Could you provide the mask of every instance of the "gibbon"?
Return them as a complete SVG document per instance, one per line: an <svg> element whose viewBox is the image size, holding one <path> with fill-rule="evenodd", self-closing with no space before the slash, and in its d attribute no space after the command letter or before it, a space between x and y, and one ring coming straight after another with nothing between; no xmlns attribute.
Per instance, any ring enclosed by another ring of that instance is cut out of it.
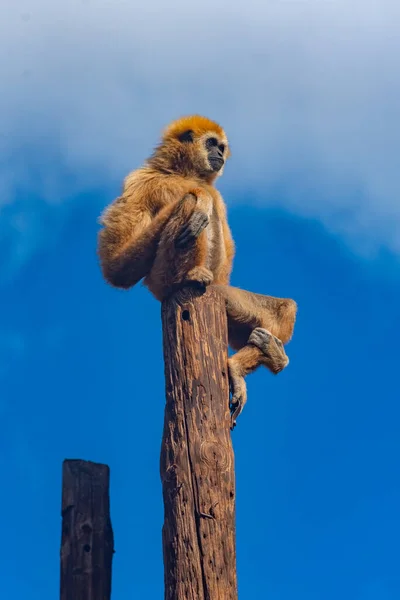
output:
<svg viewBox="0 0 400 600"><path fill-rule="evenodd" d="M283 347L291 338L296 316L297 306L294 300L257 294L229 286L229 281L235 249L222 196L214 186L215 179L221 175L230 152L226 134L218 124L202 116L194 115L173 121L163 132L161 142L144 164L125 178L121 195L105 209L100 219L103 226L98 235L98 252L103 276L108 283L115 287L128 289L144 278L144 283L156 298L161 301L182 286L193 284L204 286L213 285L225 299L227 312L229 345L238 352L228 359L228 370L230 379L232 427L247 400L245 376L262 364L276 375L290 362Z"/></svg>

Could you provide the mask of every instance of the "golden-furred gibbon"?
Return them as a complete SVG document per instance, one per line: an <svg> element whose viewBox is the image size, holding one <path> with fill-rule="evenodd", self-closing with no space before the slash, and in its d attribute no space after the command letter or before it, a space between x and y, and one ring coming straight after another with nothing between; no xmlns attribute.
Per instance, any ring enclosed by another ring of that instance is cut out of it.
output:
<svg viewBox="0 0 400 600"><path fill-rule="evenodd" d="M186 285L214 286L225 299L227 313L229 343L236 353L227 360L232 395L231 402L233 426L246 401L246 388L244 377L262 364L276 375L289 363L283 345L291 339L298 305L292 300L253 293L228 285L234 254L234 244L227 220L226 207L222 197L214 185L216 178L221 175L230 152L227 136L220 125L204 117L195 115L175 120L165 129L160 143L141 168L133 171L125 178L121 195L106 208L101 217L102 228L98 237L98 252L103 276L112 286L128 289L144 278L144 283L156 298L161 301L176 290Z"/></svg>

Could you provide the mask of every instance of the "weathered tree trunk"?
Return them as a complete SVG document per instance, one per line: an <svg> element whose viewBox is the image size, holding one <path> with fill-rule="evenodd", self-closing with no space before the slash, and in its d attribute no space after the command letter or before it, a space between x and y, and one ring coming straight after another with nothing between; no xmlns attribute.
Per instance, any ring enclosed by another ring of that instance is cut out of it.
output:
<svg viewBox="0 0 400 600"><path fill-rule="evenodd" d="M163 303L162 312L166 389L166 402L164 428L161 456L161 477L163 486L164 512L163 540L165 593L165 600L237 600L235 533L235 496L234 459L230 435L229 386L227 367L227 326L224 302L214 290L210 289L204 294L185 289Z"/></svg>
<svg viewBox="0 0 400 600"><path fill-rule="evenodd" d="M60 600L111 600L111 575L113 551L113 534L110 517L109 496L109 466L81 460L65 460L63 464L62 515L61 564Z"/></svg>

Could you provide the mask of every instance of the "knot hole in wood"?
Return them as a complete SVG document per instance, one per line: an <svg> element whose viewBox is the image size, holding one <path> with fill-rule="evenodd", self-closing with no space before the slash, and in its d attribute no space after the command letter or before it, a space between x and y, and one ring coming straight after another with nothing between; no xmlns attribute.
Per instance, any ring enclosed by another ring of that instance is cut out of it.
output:
<svg viewBox="0 0 400 600"><path fill-rule="evenodd" d="M231 463L230 453L224 444L219 441L213 440L206 440L201 443L200 448L200 459L208 468L215 471L224 472L228 471L230 469Z"/></svg>

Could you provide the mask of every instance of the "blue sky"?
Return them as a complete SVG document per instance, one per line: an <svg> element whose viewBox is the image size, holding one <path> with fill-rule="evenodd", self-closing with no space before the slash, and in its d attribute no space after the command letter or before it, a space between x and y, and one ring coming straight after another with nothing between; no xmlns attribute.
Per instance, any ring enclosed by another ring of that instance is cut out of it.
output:
<svg viewBox="0 0 400 600"><path fill-rule="evenodd" d="M287 348L292 361L287 370L275 378L263 369L248 378L249 400L233 435L236 456L238 569L241 598L308 599L352 598L382 600L398 598L400 588L397 541L400 532L398 462L399 453L397 381L400 279L395 263L384 257L374 262L357 259L338 239L328 235L318 222L291 217L282 211L240 208L231 211L231 221L238 247L233 282L253 290L293 296L300 305L295 337ZM49 600L57 594L60 517L61 461L67 456L107 462L112 469L111 496L116 548L114 567L114 600L131 597L161 598L163 585L161 547L162 504L158 465L163 416L164 390L159 307L143 287L125 293L112 290L102 282L95 258L96 210L87 196L66 221L62 233L49 251L38 253L2 291L1 331L6 341L2 351L2 386L0 456L2 475L8 491L0 499L5 544L0 551L4 597Z"/></svg>
<svg viewBox="0 0 400 600"><path fill-rule="evenodd" d="M4 543L0 549L2 595L9 600L50 600L58 595L62 459L83 458L111 465L111 506L116 545L113 600L134 597L160 599L163 588L161 541L162 511L159 456L163 420L164 388L159 305L142 286L125 293L111 289L102 281L95 253L98 214L119 193L122 177L140 163L157 141L161 126L182 113L199 112L222 121L232 142L233 156L219 185L225 196L237 249L232 284L258 292L293 297L300 305L294 338L287 348L291 365L276 378L263 369L248 378L249 400L233 434L236 459L238 572L240 599L306 600L393 600L400 595L397 542L400 532L398 364L400 215L398 162L400 87L398 19L399 5L393 1L274 2L218 3L172 3L167 14L155 0L138 9L130 2L71 2L74 12L47 0L38 0L34 7L5 0L0 25L0 73L3 84L0 102L0 247L2 255L0 333L0 461L5 491L0 497Z"/></svg>

